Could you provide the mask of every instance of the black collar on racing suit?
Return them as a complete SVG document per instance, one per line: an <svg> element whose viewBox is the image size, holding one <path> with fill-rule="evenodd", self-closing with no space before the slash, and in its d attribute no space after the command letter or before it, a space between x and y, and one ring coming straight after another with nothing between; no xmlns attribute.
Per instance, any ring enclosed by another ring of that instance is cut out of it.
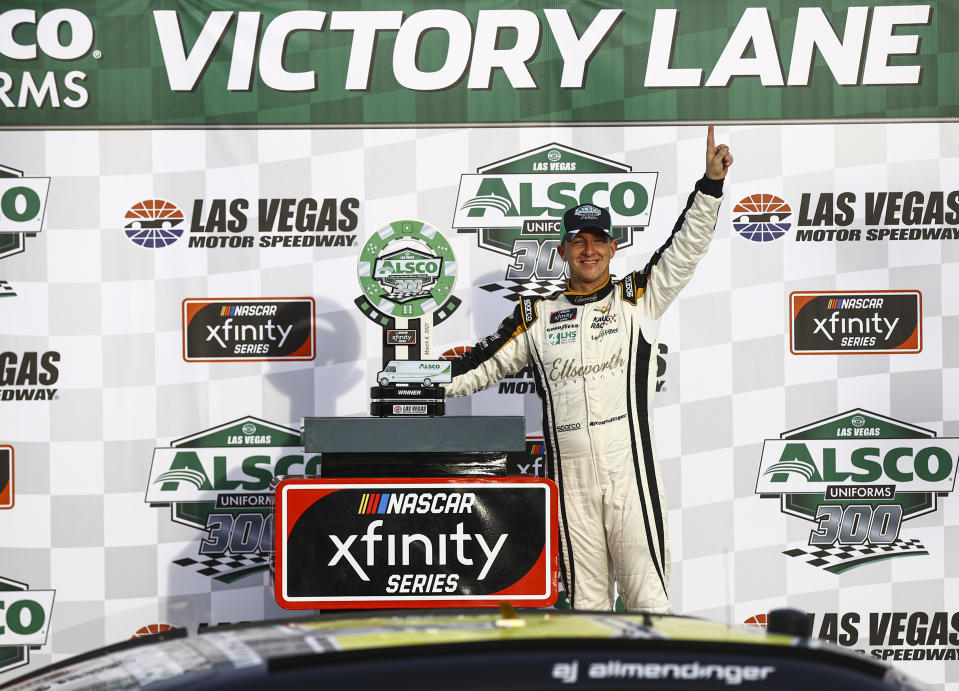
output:
<svg viewBox="0 0 959 691"><path fill-rule="evenodd" d="M581 293L570 290L567 281L567 289L563 295L572 303L578 305L583 305L598 301L609 295L613 288L612 276L606 283L601 287L594 291L589 293Z"/></svg>

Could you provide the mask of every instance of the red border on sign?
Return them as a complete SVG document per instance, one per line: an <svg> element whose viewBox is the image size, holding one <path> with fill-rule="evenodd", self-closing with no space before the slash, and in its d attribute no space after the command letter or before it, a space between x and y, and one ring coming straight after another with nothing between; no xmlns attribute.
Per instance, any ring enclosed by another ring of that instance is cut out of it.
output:
<svg viewBox="0 0 959 691"><path fill-rule="evenodd" d="M922 351L922 295L920 290L846 290L830 291L795 291L790 293L789 300L788 326L790 342L790 352L794 355L862 355L893 354L914 354ZM918 301L917 307L918 311L916 328L903 343L895 348L882 350L866 350L862 349L798 351L794 349L795 339L795 319L801 308L816 297L826 296L871 295L882 295L880 294L915 295Z"/></svg>
<svg viewBox="0 0 959 691"><path fill-rule="evenodd" d="M0 445L0 449L5 449L9 450L10 456L10 475L7 489L0 492L0 509L9 509L13 508L15 504L14 483L15 476L14 459L14 448L9 445Z"/></svg>
<svg viewBox="0 0 959 691"><path fill-rule="evenodd" d="M275 566L274 591L277 604L287 609L347 609L467 607L496 607L505 600L518 607L548 607L554 604L558 595L558 527L557 523L558 489L552 480L537 477L512 476L489 478L454 477L450 478L336 478L320 479L294 478L281 481L276 487L274 532ZM402 596L352 600L319 598L290 600L285 597L284 551L286 540L297 519L318 500L342 489L355 489L359 486L367 485L378 490L386 487L418 485L422 486L455 485L461 487L498 485L535 484L545 486L547 493L547 542L533 567L524 575L505 589L479 599L471 596L435 598L410 598ZM544 583L548 592L542 592Z"/></svg>
<svg viewBox="0 0 959 691"><path fill-rule="evenodd" d="M311 297L270 297L250 298L223 297L219 298L185 298L182 303L182 324L181 329L182 351L182 357L185 362L255 362L278 361L305 361L314 360L316 356L316 347L315 300ZM309 338L302 346L289 355L281 357L265 358L189 358L187 354L187 332L188 326L199 310L210 304L225 302L252 303L267 302L292 302L295 301L309 301L311 305L311 325Z"/></svg>

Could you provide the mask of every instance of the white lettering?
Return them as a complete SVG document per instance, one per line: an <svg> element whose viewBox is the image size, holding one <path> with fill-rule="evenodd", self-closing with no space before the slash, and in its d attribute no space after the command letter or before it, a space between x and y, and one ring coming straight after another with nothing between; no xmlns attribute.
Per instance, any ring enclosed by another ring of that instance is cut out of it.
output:
<svg viewBox="0 0 959 691"><path fill-rule="evenodd" d="M448 88L461 79L469 62L472 42L472 28L468 20L459 12L438 9L418 12L404 22L396 40L393 57L393 71L398 83L409 89L423 91L433 91ZM444 65L432 72L424 72L417 67L418 50L424 35L431 30L441 30L448 34L448 48Z"/></svg>
<svg viewBox="0 0 959 691"><path fill-rule="evenodd" d="M540 25L534 13L524 10L481 10L478 14L477 28L468 85L470 89L490 89L493 71L496 67L502 69L513 88L522 89L535 89L537 86L525 64L536 54L539 47ZM500 30L509 27L517 30L516 44L510 48L498 49L496 45Z"/></svg>
<svg viewBox="0 0 959 691"><path fill-rule="evenodd" d="M376 35L378 31L394 31L400 28L403 18L403 11L342 11L332 13L330 29L336 31L353 31L353 36L345 86L346 90L367 90L369 86Z"/></svg>
<svg viewBox="0 0 959 691"><path fill-rule="evenodd" d="M900 25L923 25L928 23L931 10L930 5L918 5L914 6L881 6L873 8L873 14L863 76L863 84L918 84L922 68L917 65L904 65L892 66L888 64L888 58L892 55L918 55L919 37L915 35L895 35L895 28Z"/></svg>
<svg viewBox="0 0 959 691"><path fill-rule="evenodd" d="M733 76L759 76L763 86L783 86L783 80L781 68L767 8L752 7L745 10L731 37L723 51L713 71L706 82L706 87L726 87ZM752 58L742 57L751 43L756 55Z"/></svg>
<svg viewBox="0 0 959 691"><path fill-rule="evenodd" d="M647 87L700 87L702 78L702 69L686 68L682 69L669 67L672 57L678 13L676 9L656 9L644 84Z"/></svg>
<svg viewBox="0 0 959 691"><path fill-rule="evenodd" d="M587 65L625 11L621 9L606 9L600 10L582 36L577 39L577 34L567 10L545 9L543 11L559 50L563 58L563 68L560 86L564 88L583 88L585 84L585 77Z"/></svg>
<svg viewBox="0 0 959 691"><path fill-rule="evenodd" d="M267 86L281 91L296 92L312 91L316 89L316 71L289 72L283 65L283 58L288 38L294 32L303 30L322 31L327 14L322 11L302 10L280 14L267 26L260 49L259 65L261 78Z"/></svg>
<svg viewBox="0 0 959 691"><path fill-rule="evenodd" d="M841 43L821 8L803 7L798 10L797 22L787 84L791 86L809 86L815 48L819 51L839 85L855 85L858 80L860 64L868 16L868 7L850 7L847 12L843 38Z"/></svg>

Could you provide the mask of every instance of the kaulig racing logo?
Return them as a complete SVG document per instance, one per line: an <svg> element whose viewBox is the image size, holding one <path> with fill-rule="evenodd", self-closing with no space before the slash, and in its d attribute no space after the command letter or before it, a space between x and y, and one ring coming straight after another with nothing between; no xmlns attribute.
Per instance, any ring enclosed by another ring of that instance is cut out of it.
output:
<svg viewBox="0 0 959 691"><path fill-rule="evenodd" d="M903 522L938 510L938 498L948 496L954 489L959 451L959 439L936 437L934 432L859 408L782 434L780 439L765 439L755 492L763 497L780 499L783 512L815 523L807 545L790 548L783 553L833 573L890 558L929 554L919 540L900 535Z"/></svg>
<svg viewBox="0 0 959 691"><path fill-rule="evenodd" d="M47 643L55 590L30 590L28 585L0 576L0 673L29 664L29 653L31 649L38 649Z"/></svg>
<svg viewBox="0 0 959 691"><path fill-rule="evenodd" d="M513 300L519 295L548 294L565 287L566 265L559 254L562 215L569 208L582 204L589 204L608 209L612 219L612 234L620 248L631 246L634 232L643 230L649 223L658 173L634 173L629 166L557 144L549 144L479 168L476 174L462 174L452 226L462 233L477 233L478 246L511 258L503 282L481 286L485 290Z"/></svg>
<svg viewBox="0 0 959 691"><path fill-rule="evenodd" d="M0 164L0 259L21 253L25 250L27 237L35 237L42 229L47 200L50 178L28 178L23 176L23 172ZM15 289L7 282L0 279L0 298L16 296Z"/></svg>
<svg viewBox="0 0 959 691"><path fill-rule="evenodd" d="M155 448L145 499L152 506L171 506L171 520L206 532L199 546L197 558L187 557L173 561L177 565L224 582L230 582L267 570L273 549L273 479L278 476L306 476L319 474L320 455L304 456L302 438L297 431L252 417L247 417L173 441L169 448Z"/></svg>

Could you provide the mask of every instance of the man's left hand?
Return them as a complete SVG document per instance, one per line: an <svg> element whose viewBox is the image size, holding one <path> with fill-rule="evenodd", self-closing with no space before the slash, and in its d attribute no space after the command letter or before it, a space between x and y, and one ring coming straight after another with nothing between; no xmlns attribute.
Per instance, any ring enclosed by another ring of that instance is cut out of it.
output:
<svg viewBox="0 0 959 691"><path fill-rule="evenodd" d="M710 125L708 128L706 154L706 176L711 179L716 180L720 180L725 178L728 170L733 162L733 157L728 146L724 144L716 145L714 138L714 126Z"/></svg>

